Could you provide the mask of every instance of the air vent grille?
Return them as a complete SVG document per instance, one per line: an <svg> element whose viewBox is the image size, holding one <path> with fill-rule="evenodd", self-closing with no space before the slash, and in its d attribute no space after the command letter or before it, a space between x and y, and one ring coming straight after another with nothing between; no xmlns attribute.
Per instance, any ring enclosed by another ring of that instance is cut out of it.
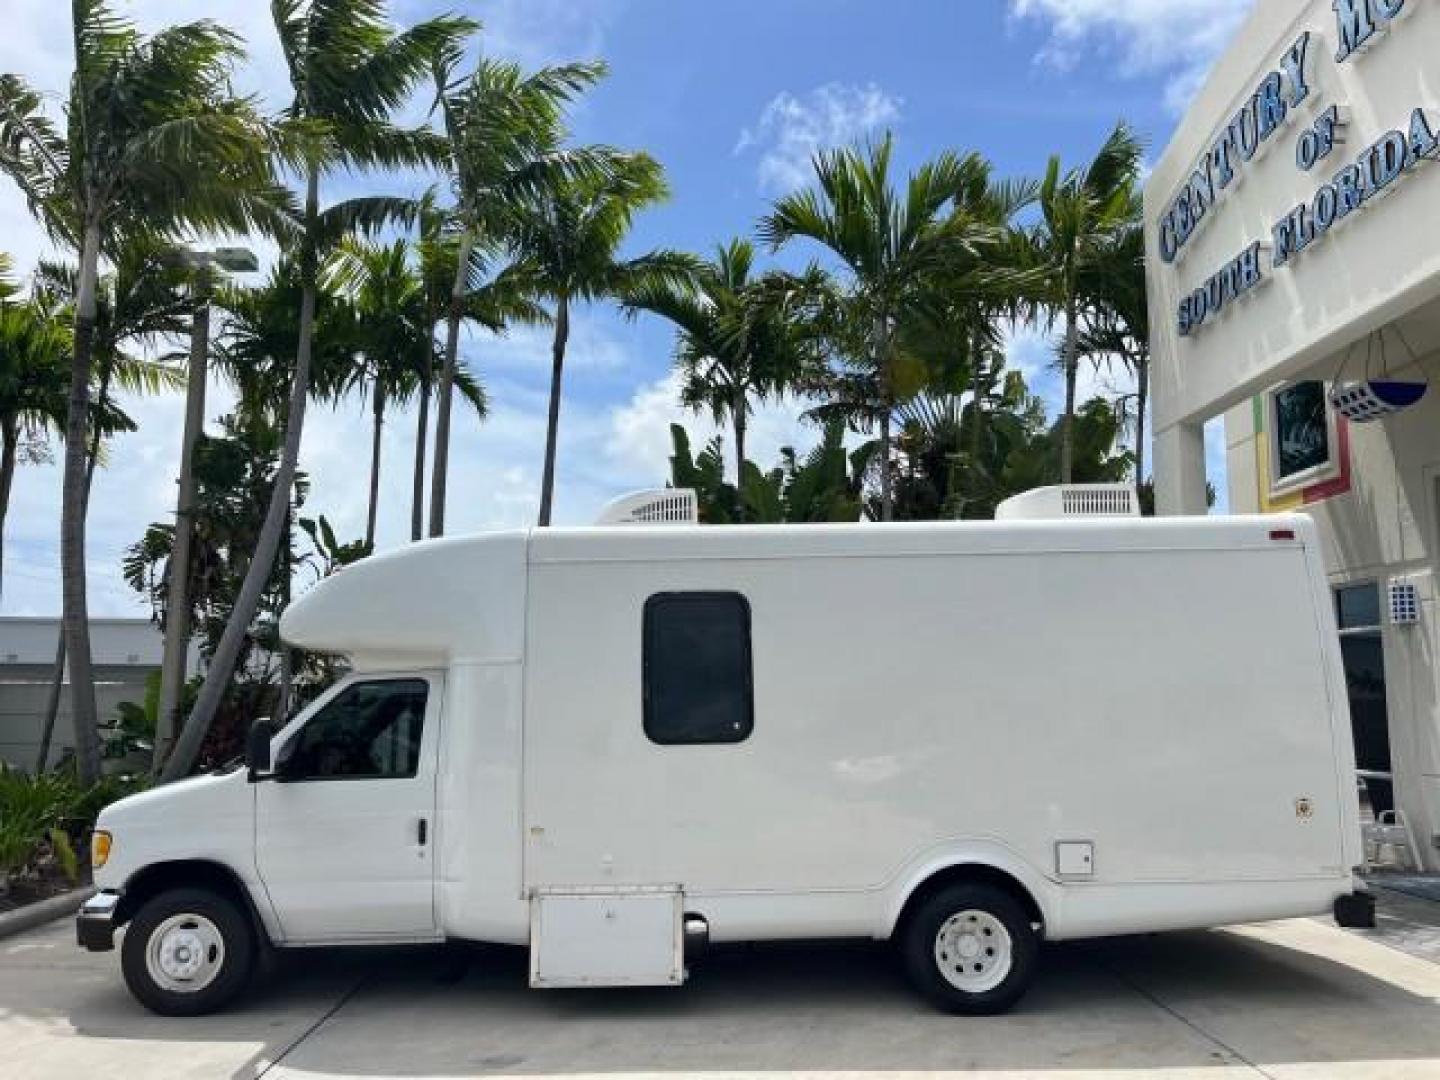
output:
<svg viewBox="0 0 1440 1080"><path fill-rule="evenodd" d="M688 489L663 489L633 493L615 500L602 510L596 523L603 526L624 525L698 525L698 501L695 491Z"/></svg>
<svg viewBox="0 0 1440 1080"><path fill-rule="evenodd" d="M1074 518L1116 518L1141 516L1135 489L1129 484L1089 484L1052 486L1031 490L1007 499L996 508L996 520L1050 520Z"/></svg>
<svg viewBox="0 0 1440 1080"><path fill-rule="evenodd" d="M1107 487L1094 487L1067 488L1062 490L1062 512L1064 516L1133 516L1135 496L1133 489L1127 487Z"/></svg>

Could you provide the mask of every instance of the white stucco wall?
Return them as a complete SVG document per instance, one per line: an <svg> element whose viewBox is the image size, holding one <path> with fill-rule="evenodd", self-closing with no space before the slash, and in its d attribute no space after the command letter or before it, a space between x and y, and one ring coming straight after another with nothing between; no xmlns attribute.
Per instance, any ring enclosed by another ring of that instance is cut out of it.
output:
<svg viewBox="0 0 1440 1080"><path fill-rule="evenodd" d="M1268 449L1256 435L1254 398L1272 387L1299 379L1333 380L1348 352L1384 329L1392 363L1403 355L1395 326L1420 359L1403 377L1427 376L1433 387L1421 404L1380 422L1350 425L1349 489L1303 506L1319 523L1333 584L1376 582L1383 598L1396 578L1418 584L1422 619L1414 626L1382 625L1391 747L1399 803L1413 824L1430 870L1440 865L1440 608L1435 572L1440 560L1440 365L1440 165L1420 158L1304 250L1275 266L1273 228L1298 204L1312 205L1316 193L1393 129L1408 130L1417 107L1440 137L1440 1L1400 0L1400 16L1387 26L1380 16L1398 0L1355 2L1385 28L1343 61L1339 14L1352 0L1257 0L1253 13L1214 70L1146 184L1147 270L1151 307L1157 496L1163 512L1203 512L1201 423L1224 413L1229 505L1234 513L1263 510L1272 495L1265 472ZM1284 59L1304 32L1310 34L1303 80L1309 91L1215 202L1177 260L1167 262L1160 251L1165 216L1221 132L1273 70L1289 85ZM1187 336L1180 334L1177 311L1183 298L1256 240L1269 243L1259 254L1264 281ZM1347 122L1332 153L1306 171L1296 160L1300 138L1333 106Z"/></svg>

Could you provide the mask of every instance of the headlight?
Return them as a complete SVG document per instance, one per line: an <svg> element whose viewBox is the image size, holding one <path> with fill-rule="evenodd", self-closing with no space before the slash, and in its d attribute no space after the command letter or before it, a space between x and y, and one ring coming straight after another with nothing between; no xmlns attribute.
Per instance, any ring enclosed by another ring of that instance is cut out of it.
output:
<svg viewBox="0 0 1440 1080"><path fill-rule="evenodd" d="M91 861L92 869L100 869L107 863L112 846L112 836L108 831L96 830L92 832L91 843Z"/></svg>

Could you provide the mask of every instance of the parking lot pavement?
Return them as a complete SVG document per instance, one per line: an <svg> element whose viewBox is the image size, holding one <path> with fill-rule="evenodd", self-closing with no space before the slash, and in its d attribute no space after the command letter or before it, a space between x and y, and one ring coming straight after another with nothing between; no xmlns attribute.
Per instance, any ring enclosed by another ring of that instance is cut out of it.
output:
<svg viewBox="0 0 1440 1080"><path fill-rule="evenodd" d="M475 947L295 952L238 1007L220 1016L191 1020L154 1018L134 1003L122 985L116 955L79 953L66 921L0 943L0 1074L9 1080L203 1078L450 1077L502 1074L571 1078L817 1076L929 1077L972 1070L994 1078L1054 1076L1077 1080L1111 1076L1322 1078L1440 1078L1440 965L1312 919L1263 926L1048 946L1041 978L1015 1014L967 1020L938 1015L910 994L883 946L856 943L719 948L696 965L684 990L529 991L521 950Z"/></svg>

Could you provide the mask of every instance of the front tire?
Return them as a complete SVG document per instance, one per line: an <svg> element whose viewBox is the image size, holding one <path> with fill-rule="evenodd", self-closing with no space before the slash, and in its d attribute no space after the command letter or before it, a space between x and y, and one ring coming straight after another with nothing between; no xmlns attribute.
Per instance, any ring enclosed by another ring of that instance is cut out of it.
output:
<svg viewBox="0 0 1440 1080"><path fill-rule="evenodd" d="M905 924L898 943L907 973L915 987L946 1013L969 1015L990 1015L1006 1011L1018 1001L1033 980L1038 958L1038 936L1024 907L1008 892L979 883L950 885L921 903Z"/></svg>
<svg viewBox="0 0 1440 1080"><path fill-rule="evenodd" d="M255 954L255 936L247 915L231 900L207 889L183 888L160 893L143 904L126 929L121 950L122 972L132 994L151 1011L168 1016L195 1016L213 1012L225 1006L243 990L249 981Z"/></svg>

